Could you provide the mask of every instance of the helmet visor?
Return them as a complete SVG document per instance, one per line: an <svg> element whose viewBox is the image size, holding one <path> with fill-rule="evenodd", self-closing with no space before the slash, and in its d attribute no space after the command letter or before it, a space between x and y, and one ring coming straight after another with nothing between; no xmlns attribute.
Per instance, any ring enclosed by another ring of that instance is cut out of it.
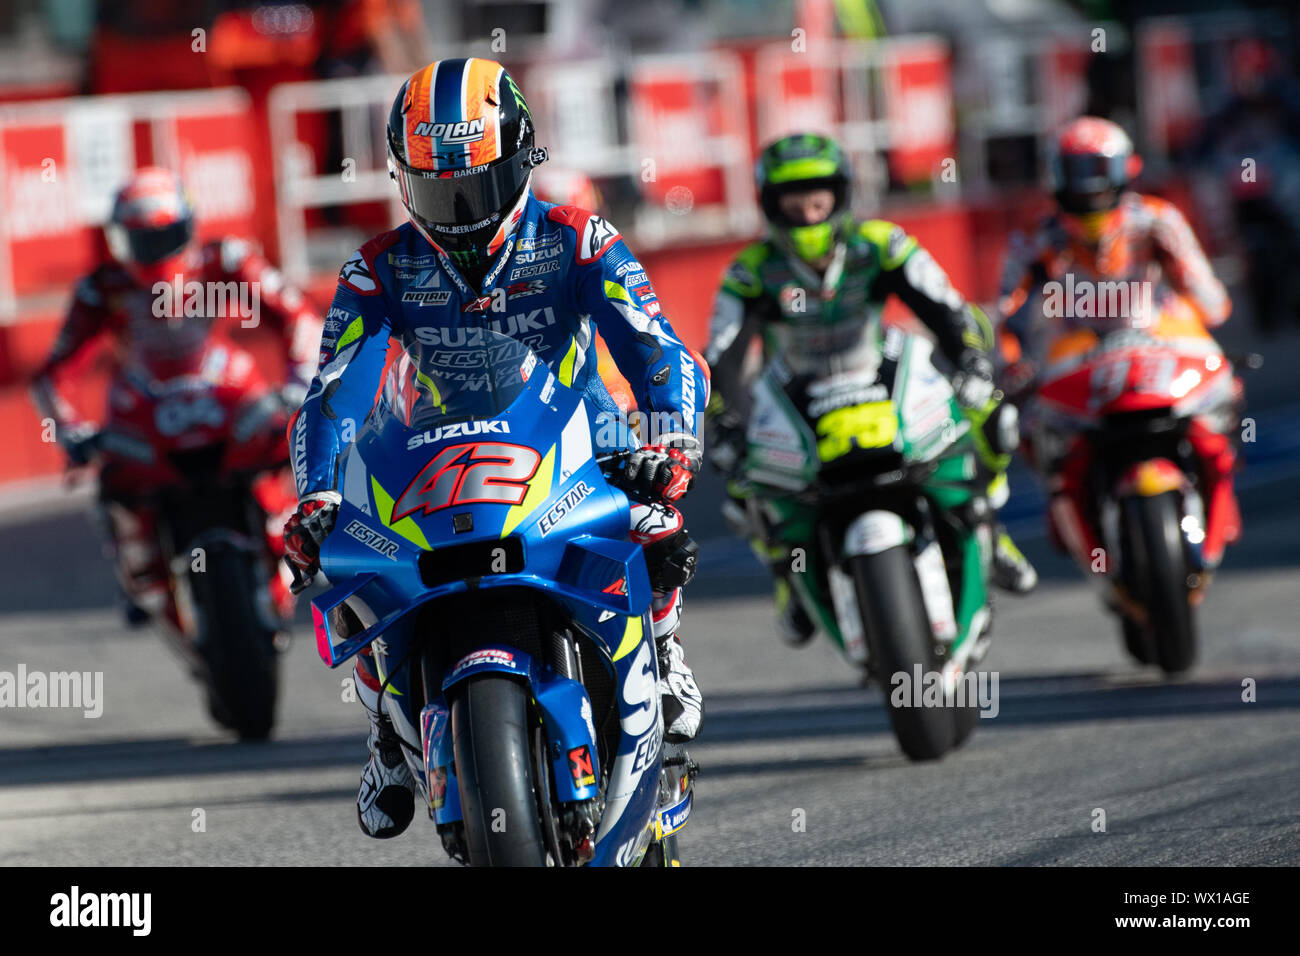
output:
<svg viewBox="0 0 1300 956"><path fill-rule="evenodd" d="M1053 172L1056 183L1057 191L1081 195L1123 189L1128 179L1127 171L1128 155L1107 156L1098 154L1061 155L1055 158Z"/></svg>
<svg viewBox="0 0 1300 956"><path fill-rule="evenodd" d="M528 149L522 149L503 161L471 170L425 171L414 169L390 156L391 168L404 204L411 215L437 231L453 234L472 232L491 222L509 206L527 181L533 163Z"/></svg>
<svg viewBox="0 0 1300 956"><path fill-rule="evenodd" d="M111 253L120 261L147 264L157 263L177 253L187 245L193 236L193 219L186 217L167 225L149 228L128 228L119 224L112 224L106 231Z"/></svg>

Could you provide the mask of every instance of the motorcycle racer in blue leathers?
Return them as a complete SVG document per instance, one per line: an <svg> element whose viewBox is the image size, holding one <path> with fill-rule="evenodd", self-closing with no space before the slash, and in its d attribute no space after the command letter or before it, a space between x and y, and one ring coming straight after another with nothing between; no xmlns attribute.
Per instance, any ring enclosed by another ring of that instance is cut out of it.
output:
<svg viewBox="0 0 1300 956"><path fill-rule="evenodd" d="M387 129L389 165L410 221L363 244L343 266L321 340L318 372L289 432L300 507L284 529L289 557L307 573L318 569L319 544L332 528L340 501L338 463L372 405L392 338L404 345L458 344L472 329L488 327L526 342L564 385L583 391L598 451L630 451L622 480L633 503L631 538L644 546L654 591L654 634L659 654L666 741L680 744L698 733L703 704L677 635L681 614L681 588L693 576L697 552L673 503L689 489L702 458L697 425L708 400L708 372L671 330L643 268L608 221L588 211L539 201L530 191L531 169L546 160L546 150L534 147L532 116L516 85L500 64L477 57L437 61L407 79L393 105ZM357 657L355 686L371 721L370 752L358 798L358 818L364 833L383 838L403 832L413 815L414 785L394 730L379 706L381 685L367 653ZM596 371L595 332L600 333L639 404L657 426L651 444L643 446L620 413Z"/></svg>

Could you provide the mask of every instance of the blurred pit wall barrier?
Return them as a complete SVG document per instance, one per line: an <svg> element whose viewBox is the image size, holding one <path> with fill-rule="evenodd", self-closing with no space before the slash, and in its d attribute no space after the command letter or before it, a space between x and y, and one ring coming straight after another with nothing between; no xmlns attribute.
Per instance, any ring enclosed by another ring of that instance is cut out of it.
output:
<svg viewBox="0 0 1300 956"><path fill-rule="evenodd" d="M71 282L95 264L103 249L99 228L107 216L114 193L137 167L155 163L180 170L196 206L202 236L250 233L256 201L248 120L250 101L242 89L226 88L213 90L71 98L0 105L0 328L16 322L20 314L66 299ZM19 364L0 353L0 377L6 364Z"/></svg>
<svg viewBox="0 0 1300 956"><path fill-rule="evenodd" d="M555 164L613 182L603 210L641 252L755 234L761 225L752 191L752 164L758 148L778 135L806 128L840 137L857 162L859 201L871 207L901 193L937 201L965 200L1014 183L991 183L986 161L991 143L1020 136L1035 141L1038 153L1059 124L1083 106L1085 63L1099 32L1115 50L1129 41L1114 24L1062 23L1032 33L941 37L920 35L868 40L810 38L798 49L788 40L678 54L514 64ZM113 189L132 167L154 161L180 166L199 202L201 230L238 233L253 230L297 283L345 258L361 240L402 218L384 165L383 122L402 75L283 84L272 89L268 120L275 188L262 183L248 95L235 89L74 98L0 107L0 325L50 295L57 297L97 253L95 229ZM1137 48L1147 144L1160 157L1169 140L1195 122L1201 109L1187 65L1190 21L1163 19L1139 23Z"/></svg>
<svg viewBox="0 0 1300 956"><path fill-rule="evenodd" d="M860 194L878 198L889 184L938 183L945 159L957 154L949 47L940 37L909 36L874 40L811 41L808 51L792 52L787 42L765 45L744 55L730 49L510 65L526 94L538 128L538 142L550 150L552 163L610 185L604 210L639 252L756 234L762 224L753 190L753 163L765 142L797 129L828 132L841 138L858 161ZM276 174L278 235L285 273L297 282L348 255L363 238L348 213L320 216L330 208L388 204L392 221L400 221L401 211L386 173L383 130L392 99L405 77L396 75L281 84L270 93L268 113ZM336 148L325 157L302 131L334 123Z"/></svg>
<svg viewBox="0 0 1300 956"><path fill-rule="evenodd" d="M708 241L752 232L759 224L752 183L752 151L747 116L743 70L739 56L713 50L707 55L649 55L618 65L606 60L555 63L524 72L521 80L538 128L538 143L549 148L553 162L595 177L633 180L641 199L617 225L639 248L652 249L686 241ZM313 211L380 203L389 204L391 221L400 222L404 215L387 173L383 131L394 95L407 77L396 75L349 78L282 84L271 90L268 110L276 178L277 217L283 270L290 279L301 283L325 265L341 261L364 239L352 224L335 226L312 220ZM325 163L339 162L339 168L323 168L322 157L298 133L323 115L337 117L337 147Z"/></svg>
<svg viewBox="0 0 1300 956"><path fill-rule="evenodd" d="M755 60L755 101L759 147L779 137L800 131L829 134L842 145L855 165L855 197L878 200L891 185L930 185L938 183L947 163L951 166L957 154L950 48L939 36L917 35L874 40L808 40L811 50L792 49L790 42L772 43L758 49Z"/></svg>
<svg viewBox="0 0 1300 956"><path fill-rule="evenodd" d="M1079 103L1083 30L1035 39L990 58L984 47L959 38L955 65L947 42L935 36L904 36L873 40L809 39L807 49L794 50L789 42L762 42L750 49L525 64L515 68L528 92L541 136L555 163L612 183L604 210L640 252L755 234L761 225L753 194L752 165L758 148L777 135L805 128L828 132L842 139L857 162L859 201L872 206L900 189L930 200L953 201L987 184L981 172L984 140L1014 131L1040 135ZM65 286L95 258L99 239L93 226L103 217L112 191L133 167L152 161L181 167L199 205L201 231L249 233L279 254L280 265L298 283L342 260L365 238L402 218L384 163L383 130L388 108L403 76L374 76L284 84L273 88L267 110L275 195L253 164L264 163L247 94L235 89L77 98L0 107L0 325L65 294ZM961 91L964 72L985 73L1007 59L1040 64L1041 83L1015 84L990 78L976 86L993 91L972 108ZM959 157L963 165L949 181L942 174ZM6 376L0 348L0 382Z"/></svg>
<svg viewBox="0 0 1300 956"><path fill-rule="evenodd" d="M990 181L987 161L990 142L1023 135L1042 153L1062 122L1083 107L1091 32L1083 23L1023 37L958 38L955 50L939 35L911 35L868 40L812 38L796 50L788 40L699 52L508 64L526 93L538 128L538 143L548 147L553 163L602 183L608 215L639 252L753 235L762 227L753 190L753 163L763 145L780 135L801 131L825 132L841 140L855 162L857 201L870 208L899 193L942 203L1007 185ZM373 208L387 206L387 221L401 221L401 211L386 175L383 130L393 97L406 77L394 75L281 84L271 91L268 110L275 171L279 249L286 274L297 282L347 256L369 233L357 226L374 222ZM319 131L331 127L331 149L320 149ZM1126 42L1121 30L1111 26L1111 43Z"/></svg>

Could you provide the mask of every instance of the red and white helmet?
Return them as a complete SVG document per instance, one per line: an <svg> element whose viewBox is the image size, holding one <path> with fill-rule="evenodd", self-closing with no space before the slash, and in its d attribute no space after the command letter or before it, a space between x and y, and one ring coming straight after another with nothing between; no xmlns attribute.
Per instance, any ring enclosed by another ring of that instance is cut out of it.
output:
<svg viewBox="0 0 1300 956"><path fill-rule="evenodd" d="M193 259L195 226L194 209L177 175L170 170L160 167L142 167L116 195L105 233L110 253L141 285L151 285L159 281L171 281L177 273L182 273Z"/></svg>
<svg viewBox="0 0 1300 956"><path fill-rule="evenodd" d="M1052 187L1063 207L1070 212L1081 213L1114 207L1118 202L1118 195L1140 172L1142 164L1127 133L1116 123L1102 118L1086 116L1072 121L1059 135L1051 164Z"/></svg>

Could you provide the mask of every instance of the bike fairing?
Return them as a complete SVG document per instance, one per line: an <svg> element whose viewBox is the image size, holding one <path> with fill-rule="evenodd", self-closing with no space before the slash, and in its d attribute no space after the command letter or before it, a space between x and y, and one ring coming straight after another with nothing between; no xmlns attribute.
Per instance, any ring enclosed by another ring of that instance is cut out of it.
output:
<svg viewBox="0 0 1300 956"><path fill-rule="evenodd" d="M695 434L699 415L708 399L708 379L661 313L660 304L644 272L615 229L601 217L575 207L558 206L528 197L518 226L487 273L480 289L471 288L446 255L407 223L364 244L343 266L322 339L318 374L293 425L293 467L300 496L338 486L337 459L371 407L391 336L406 345L460 345L476 329L491 329L522 340L551 368L559 383L583 391L593 433L602 418L621 414L598 375L593 326L603 337L643 409L679 416L684 430Z"/></svg>
<svg viewBox="0 0 1300 956"><path fill-rule="evenodd" d="M339 585L313 602L319 652L329 665L338 667L370 643L378 685L372 688L402 738L423 743L425 761L412 765L439 829L462 820L446 702L432 698L421 709L411 704L420 694L419 676L406 664L417 636L416 622L420 606L489 588L525 588L545 594L605 650L617 691L609 700L621 728L616 749L606 751L611 774L593 862L627 864L638 860L650 838L644 823L654 812L663 726L654 676L649 584L638 543L621 541L629 525L629 499L607 484L595 459L583 393L558 387L555 376L519 342L489 331L483 334L489 362L445 362L449 354L473 355L474 345L439 348L415 344L390 368L378 406L347 453L340 526L362 532L328 536L321 550L322 567ZM441 688L444 692L474 675L494 670L527 679L554 743L554 784L562 802L593 800L598 791L598 751L606 736L596 734L585 693L573 680L558 678L490 622L479 620L480 626L446 638L471 643L449 657ZM344 601L357 601L378 619L360 634L336 611ZM469 418L482 427L463 445L447 425ZM428 464L413 435L434 434L437 456ZM475 606L489 616L512 593ZM502 547L502 565L489 564L490 547ZM463 366L476 369L469 380L446 371ZM440 556L456 554L449 565L439 566ZM438 476L458 469L454 483ZM490 374L486 389L472 380ZM685 816L677 804L668 813Z"/></svg>

